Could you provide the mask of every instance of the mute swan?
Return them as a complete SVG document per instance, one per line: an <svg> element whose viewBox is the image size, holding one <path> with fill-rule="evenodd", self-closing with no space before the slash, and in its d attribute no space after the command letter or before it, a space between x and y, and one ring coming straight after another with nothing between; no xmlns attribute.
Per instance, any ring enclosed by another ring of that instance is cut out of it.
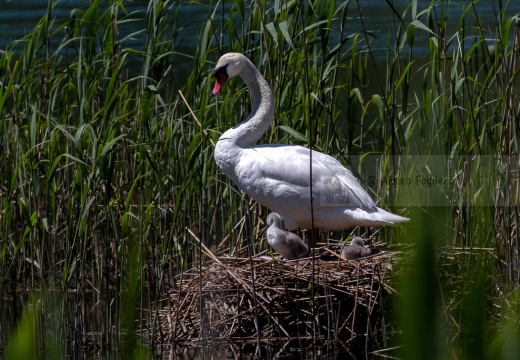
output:
<svg viewBox="0 0 520 360"><path fill-rule="evenodd" d="M344 246L342 252L340 256L348 260L352 260L368 256L372 254L371 250L365 247L363 239L360 237L354 237L351 241L350 246Z"/></svg>
<svg viewBox="0 0 520 360"><path fill-rule="evenodd" d="M295 234L282 229L282 220L279 214L275 213L270 213L267 218L267 224L270 226L267 230L267 239L268 243L274 250L285 258L290 260L304 257L309 254L309 247Z"/></svg>
<svg viewBox="0 0 520 360"><path fill-rule="evenodd" d="M217 63L214 73L216 83L212 93L216 95L227 80L237 75L244 80L252 95L252 111L247 118L222 134L216 145L214 155L217 165L237 186L259 203L284 217L287 230L294 230L300 227L308 229L321 228L333 231L338 231L357 226L374 226L393 225L410 219L395 215L379 208L348 169L331 156L312 150L312 182L314 223L311 219L311 208L309 179L310 175L310 150L301 146L278 144L255 145L268 129L274 117L274 96L267 82L250 60L240 53L229 53L222 56Z"/></svg>

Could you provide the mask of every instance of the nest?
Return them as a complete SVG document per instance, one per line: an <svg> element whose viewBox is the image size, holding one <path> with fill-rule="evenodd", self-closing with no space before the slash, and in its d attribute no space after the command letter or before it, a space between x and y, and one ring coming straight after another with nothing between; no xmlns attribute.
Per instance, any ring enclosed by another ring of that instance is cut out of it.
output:
<svg viewBox="0 0 520 360"><path fill-rule="evenodd" d="M160 343L178 343L195 342L203 339L207 341L239 342L309 340L318 338L348 340L360 335L370 334L379 320L382 289L393 292L389 282L389 273L396 253L383 252L377 255L353 261L347 261L339 257L340 247L328 245L312 249L311 258L288 261L271 257L267 251L250 258L217 257L209 253L211 259L206 266L191 269L178 278L177 287L162 303L163 307L158 312L159 320L156 334Z"/></svg>

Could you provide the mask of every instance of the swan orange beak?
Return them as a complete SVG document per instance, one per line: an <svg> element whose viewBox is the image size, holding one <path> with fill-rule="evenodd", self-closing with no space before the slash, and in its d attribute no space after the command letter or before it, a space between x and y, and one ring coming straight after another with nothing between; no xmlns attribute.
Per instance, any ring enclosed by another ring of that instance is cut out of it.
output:
<svg viewBox="0 0 520 360"><path fill-rule="evenodd" d="M217 95L221 89L221 88L225 83L227 81L228 77L227 75L221 72L217 72L215 73L216 81L212 94L213 96Z"/></svg>

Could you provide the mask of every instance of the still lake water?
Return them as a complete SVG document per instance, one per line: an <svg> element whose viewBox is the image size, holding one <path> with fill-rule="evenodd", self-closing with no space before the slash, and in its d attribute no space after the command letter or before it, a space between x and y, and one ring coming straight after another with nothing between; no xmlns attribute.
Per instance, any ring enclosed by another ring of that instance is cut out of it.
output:
<svg viewBox="0 0 520 360"><path fill-rule="evenodd" d="M47 0L29 0L13 1L0 0L1 9L0 14L0 50L4 49L14 41L22 38L33 30L34 26L47 12ZM201 30L201 26L219 3L215 1L202 0L197 2L185 1L177 1L171 10L179 12L177 28L183 29L179 32L177 49L179 53L188 54L193 53ZM385 1L359 0L358 3L362 13L364 24L368 32L375 36L373 47L377 56L384 61L386 54L386 45L393 42L391 38L398 21L388 9ZM144 28L146 14L151 2L143 0L124 1L127 14L120 12L119 19L128 19L133 21L123 22L119 27L121 38ZM69 18L80 9L84 9L91 2L83 0L59 0L52 13L58 24ZM492 26L495 16L491 1L479 1L474 6L475 10L484 24ZM347 32L362 32L358 18L357 2L351 1L349 17L353 17L348 26ZM451 6L449 10L450 27L454 29L464 9L457 6ZM124 46L139 49L143 47L145 38L142 33L127 40ZM505 15L506 19L520 14L520 2L512 1L508 6ZM409 0L393 0L394 6L401 15L409 5ZM418 0L417 13L427 9L431 2L427 0ZM416 42L416 52L426 52L425 44L421 47L420 36ZM179 56L179 62L189 64L189 59ZM437 16L441 16L440 4L436 10ZM490 31L490 43L493 31ZM105 2L101 1L101 8ZM409 8L407 18L411 12Z"/></svg>
<svg viewBox="0 0 520 360"><path fill-rule="evenodd" d="M26 34L31 33L35 25L47 13L47 1L39 0L0 1L0 53L12 46L13 42L22 39ZM180 15L177 27L182 29L179 31L177 52L185 54L193 53L196 47L201 27L218 3L214 1L201 1L197 2L179 1L173 10L178 10ZM358 2L363 14L366 28L378 38L373 42L375 53L380 56L380 60L384 60L386 53L385 47L393 33L395 21L384 0L360 0ZM144 28L145 18L150 2L141 0L123 2L129 15L120 14L120 19L126 18L134 20L120 25L121 38ZM14 327L13 307L19 316L22 305L26 300L21 296L15 299L4 299L0 308L0 350ZM69 18L80 9L84 9L91 2L78 0L63 1L57 3L52 12L57 24ZM491 6L492 1L481 1L474 6L482 22L488 25L483 29L492 29L495 15ZM129 39L122 46L142 49L145 39L142 33ZM450 25L452 29L456 27L459 18L463 12L463 8L452 6L450 10ZM511 1L507 10L506 19L520 13L520 1ZM190 71L190 59L179 55L175 64ZM394 5L400 14L409 5L409 0L395 0ZM359 20L353 19L349 24L348 32L358 32L362 30ZM418 6L418 13L430 5L430 0L421 0ZM351 1L352 10L348 16L357 16L356 3ZM417 51L421 52L420 42L418 41ZM493 30L489 34L491 43ZM64 35L56 34L57 38ZM422 51L427 52L424 47Z"/></svg>

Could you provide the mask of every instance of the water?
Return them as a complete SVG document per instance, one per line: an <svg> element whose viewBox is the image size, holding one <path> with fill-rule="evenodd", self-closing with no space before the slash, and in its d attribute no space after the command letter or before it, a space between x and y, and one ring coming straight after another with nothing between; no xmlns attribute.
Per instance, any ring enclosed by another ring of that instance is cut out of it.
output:
<svg viewBox="0 0 520 360"><path fill-rule="evenodd" d="M47 12L47 1L40 0L10 1L0 1L2 8L0 12L0 49L4 49L15 40L20 39L32 31L35 25ZM394 31L400 21L394 17L386 4L370 0L358 0L363 18L364 25L372 42L372 49L377 57L381 60L385 60L387 44L392 44ZM201 26L207 19L217 2L205 0L196 2L180 1L173 7L171 11L179 11L177 28L181 29L178 41L178 53L191 54L196 46ZM131 33L144 28L146 13L150 2L146 0L124 1L127 14L120 12L119 19L133 20L120 24L119 29L122 38ZM57 24L69 18L80 9L84 9L91 2L84 0L61 0L52 11L53 17ZM480 1L473 6L483 24L493 24L495 16L487 1ZM350 19L347 24L346 33L359 32L363 31L359 19L359 11L352 0L348 14ZM449 6L449 31L455 28L460 17L463 13L463 7ZM416 31L416 51L420 53L426 53L428 45L424 31ZM141 34L125 41L124 46L141 49L145 41L145 35ZM509 3L505 14L506 18L512 17L520 13L520 2L515 1ZM400 15L409 5L409 0L396 0L392 2ZM428 8L431 2L427 0L419 0L417 7L418 14ZM441 6L438 3L435 12L439 18L442 13ZM189 63L189 59L179 56L179 61ZM493 31L489 31L489 41L493 42ZM408 19L412 10L408 9ZM485 26L484 31L489 30Z"/></svg>
<svg viewBox="0 0 520 360"><path fill-rule="evenodd" d="M19 40L32 31L37 22L47 14L47 1L41 0L23 1L1 1L2 11L0 11L0 49L4 48L15 40ZM183 29L183 41L186 47L191 47L195 45L200 24L207 19L209 2L190 3L185 0L172 10L179 10L180 14L178 27ZM118 15L120 20L133 20L121 24L119 28L122 38L129 34L144 28L145 24L145 18L150 2L146 0L124 1L127 14L120 10ZM89 5L90 1L80 0L61 0L52 11L52 18L59 24L79 13ZM143 47L144 35L140 35L127 40L125 45L138 48ZM102 9L104 2L100 1Z"/></svg>

